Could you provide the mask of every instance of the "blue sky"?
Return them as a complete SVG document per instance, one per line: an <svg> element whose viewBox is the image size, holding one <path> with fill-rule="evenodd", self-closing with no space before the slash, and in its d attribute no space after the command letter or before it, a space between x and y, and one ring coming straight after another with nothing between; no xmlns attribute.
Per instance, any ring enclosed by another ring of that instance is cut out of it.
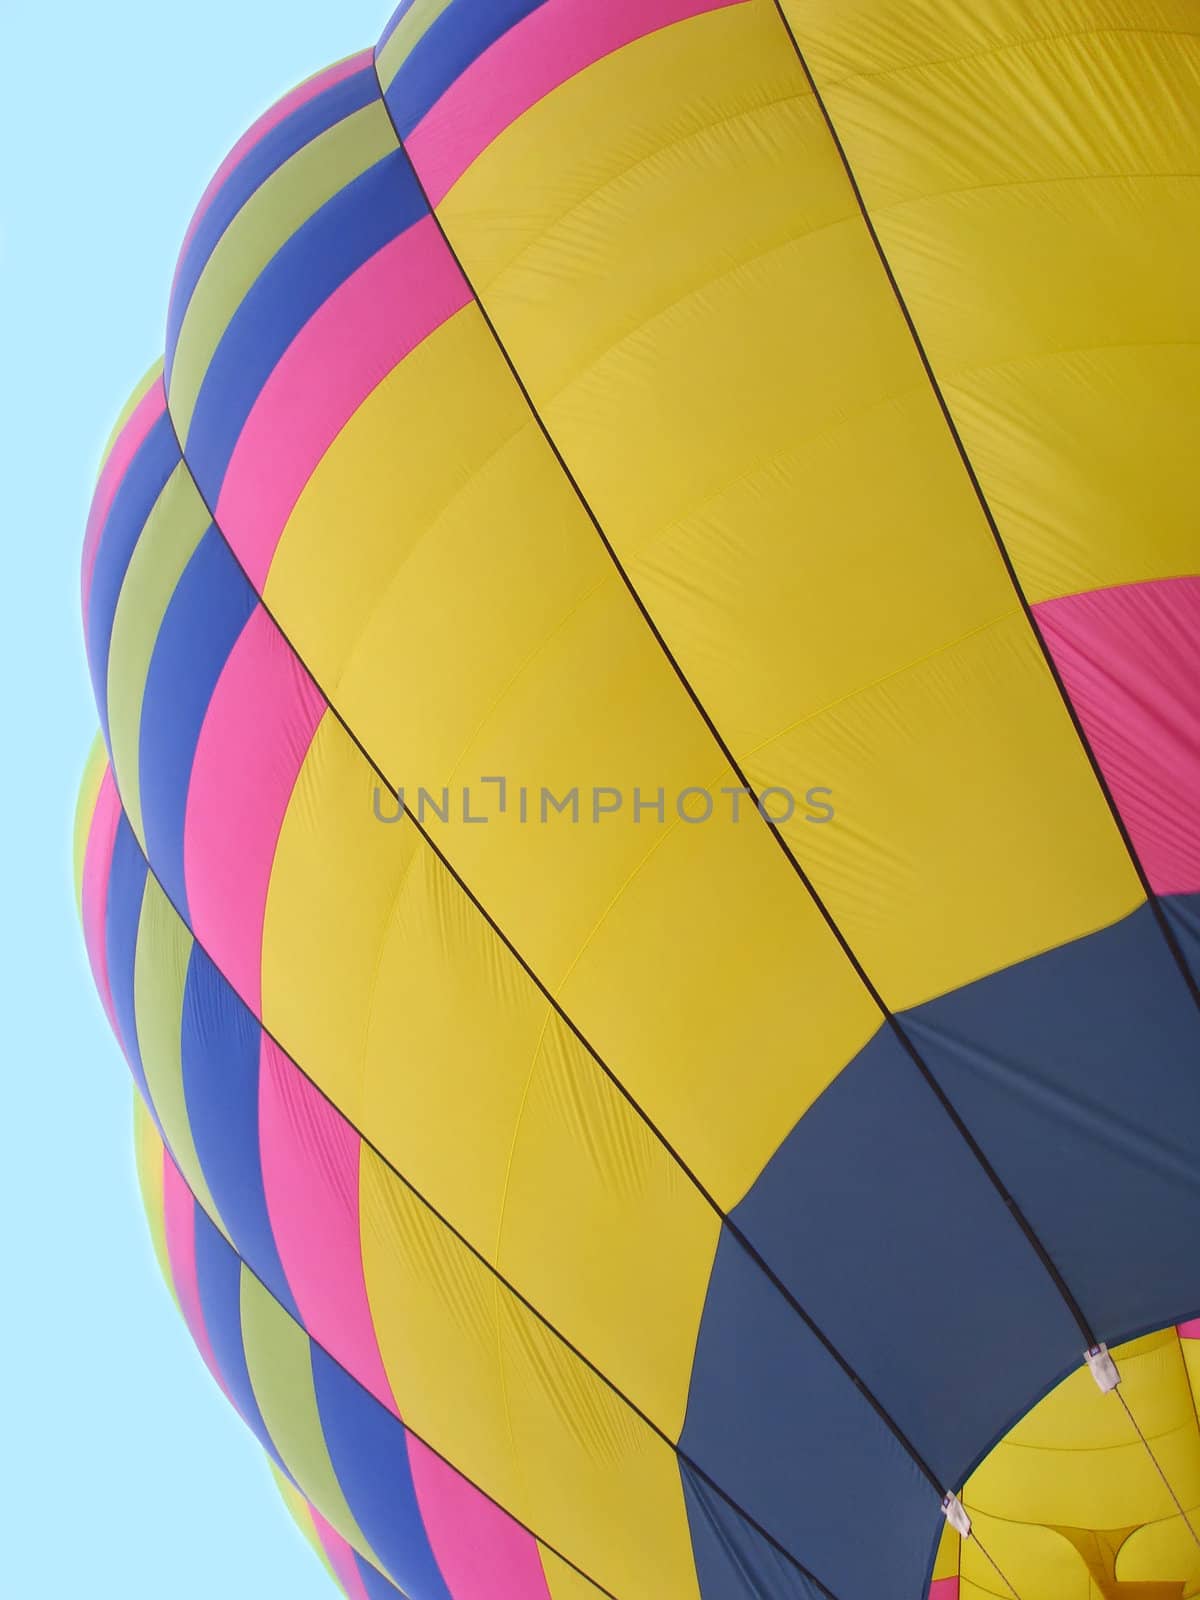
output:
<svg viewBox="0 0 1200 1600"><path fill-rule="evenodd" d="M209 1380L159 1279L137 1197L130 1137L130 1082L91 986L73 906L70 853L75 786L96 725L78 619L79 550L98 455L129 390L162 348L166 301L176 249L208 177L245 126L280 93L329 62L371 42L387 20L388 0L209 0L193 8L153 0L4 7L0 33L6 83L0 101L0 464L6 576L0 641L7 698L1 798L7 853L0 935L6 1037L0 1178L6 1264L0 1331L3 1388L0 1500L8 1529L0 1590L26 1600L120 1597L124 1600L332 1600L332 1585L281 1507L259 1449Z"/></svg>

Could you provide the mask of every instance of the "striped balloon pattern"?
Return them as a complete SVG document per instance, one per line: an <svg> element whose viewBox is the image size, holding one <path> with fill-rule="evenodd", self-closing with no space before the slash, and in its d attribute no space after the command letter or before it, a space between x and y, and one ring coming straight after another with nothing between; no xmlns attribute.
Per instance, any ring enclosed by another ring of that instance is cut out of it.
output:
<svg viewBox="0 0 1200 1600"><path fill-rule="evenodd" d="M1200 1326L1200 341L1200 43L1192 0L804 0L404 0L378 42L287 94L233 148L202 197L178 257L163 357L132 396L106 451L83 541L82 621L102 734L81 789L76 848L81 918L97 992L134 1078L142 1192L163 1272L204 1362L265 1449L291 1511L346 1596L446 1600L974 1600L1010 1585L1025 1600L1195 1593L1200 1452L1193 1387ZM1117 1350L1125 1406L1092 1383L1083 1355L1102 1341ZM962 1494L975 1536L948 1531L945 1494Z"/></svg>

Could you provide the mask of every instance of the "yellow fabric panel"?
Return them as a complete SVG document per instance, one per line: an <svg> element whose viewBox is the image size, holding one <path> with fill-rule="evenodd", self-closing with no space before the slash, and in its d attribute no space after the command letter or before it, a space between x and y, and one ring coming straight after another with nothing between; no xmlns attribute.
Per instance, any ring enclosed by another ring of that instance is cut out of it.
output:
<svg viewBox="0 0 1200 1600"><path fill-rule="evenodd" d="M1106 1600L1094 1585L1085 1561L1067 1538L1052 1528L1009 1522L983 1513L970 1499L967 1506L973 1522L973 1537L962 1542L959 1600L1011 1600L1011 1596L988 1557L996 1562L1013 1584L1022 1600Z"/></svg>
<svg viewBox="0 0 1200 1600"><path fill-rule="evenodd" d="M1194 265L1200 242L1200 38L1190 0L990 0L960 7L920 7L901 30L888 0L820 0L816 5L784 0L888 255L1030 599L1196 571L1191 446L1200 409L1200 306L1194 291Z"/></svg>
<svg viewBox="0 0 1200 1600"><path fill-rule="evenodd" d="M1200 1553L1191 1532L1178 1513L1134 1530L1122 1544L1115 1561L1115 1577L1122 1584L1184 1582L1183 1595L1195 1595L1200 1587ZM1191 1521L1195 1526L1200 1505L1194 1500L1185 1503ZM1163 1596L1174 1600L1174 1592L1167 1590ZM1119 1600L1126 1600L1125 1591L1120 1591ZM1127 1600L1137 1600L1134 1593Z"/></svg>
<svg viewBox="0 0 1200 1600"><path fill-rule="evenodd" d="M375 957L377 977L364 1034L362 1124L389 1158L491 1260L494 1256L513 1138L529 1078L538 1059L549 1008L425 844L418 841L414 863L396 900ZM409 823L396 825L416 839Z"/></svg>
<svg viewBox="0 0 1200 1600"><path fill-rule="evenodd" d="M327 715L318 727L294 785L275 850L265 911L262 965L262 1016L266 1025L350 1120L358 1123L362 1109L362 1049L376 957L394 900L417 846L411 830L375 823L373 811L373 776L334 717Z"/></svg>
<svg viewBox="0 0 1200 1600"><path fill-rule="evenodd" d="M264 937L264 1020L275 1035L349 1119L485 1254L494 1250L505 1174L526 1078L537 1051L547 1007L408 822L384 824L374 819L371 771L335 719L326 718L310 748L281 831L270 882Z"/></svg>
<svg viewBox="0 0 1200 1600"><path fill-rule="evenodd" d="M424 752L443 724L449 730L432 749L434 772L450 771L477 716L479 693L496 694L521 665L530 632L546 632L592 587L610 578L600 551L588 555L563 535L579 514L569 487L545 469L542 442L477 310L469 306L434 332L371 392L317 466L286 523L263 593L317 679L337 702L369 696L389 744L405 754L418 737ZM517 510L531 522L527 546L504 536ZM408 759L387 776L398 784L420 781ZM459 587L455 602L430 603L454 581ZM330 536L343 523L356 528L352 544ZM485 602L487 627L474 626ZM486 542L478 536L481 520L489 526Z"/></svg>
<svg viewBox="0 0 1200 1600"><path fill-rule="evenodd" d="M455 866L640 1104L728 1206L738 1199L796 1118L879 1025L876 1011L768 834L753 818L734 823L725 798L709 823L680 823L669 801L662 820L633 808L635 788L676 797L691 786L713 791L737 785L625 591L610 583L592 593L543 645L535 661L489 711L459 769L461 774L504 773L539 795L536 821L436 829ZM560 797L580 789L580 821L540 812L541 787ZM593 822L592 791L610 785L626 797L621 813ZM727 1067L733 1055L744 1064L735 1088ZM354 711L356 727L374 723Z"/></svg>
<svg viewBox="0 0 1200 1600"><path fill-rule="evenodd" d="M1188 467L1200 420L1200 356L1194 346L1165 341L1151 350L1132 342L1115 348L1072 350L949 382L945 391L990 495L991 504L1031 602L1101 587L1196 573L1198 564L1195 524L1187 496L1195 491ZM1170 274L1171 242L1181 226L1175 218L1164 228L1142 228L1140 246ZM1193 226L1199 207L1189 208Z"/></svg>
<svg viewBox="0 0 1200 1600"><path fill-rule="evenodd" d="M832 788L839 810L833 824L809 825L800 811L782 828L864 965L895 1010L917 1004L972 979L1110 924L1144 902L1143 892L1025 616L1018 610L802 724L748 760L750 780L802 792L815 776Z"/></svg>
<svg viewBox="0 0 1200 1600"><path fill-rule="evenodd" d="M1136 1529L1123 1545L1117 1557L1116 1574L1121 1581L1132 1582L1187 1576L1186 1594L1200 1591L1200 1554L1190 1531L1172 1506L1171 1514L1152 1524ZM1188 1513L1193 1526L1200 1525L1200 1475L1195 1464L1200 1451L1200 1442L1193 1440L1186 1445L1175 1443L1175 1461L1186 1454L1186 1462L1169 1470L1172 1485ZM1200 1342L1193 1339L1179 1339L1179 1350L1193 1409L1192 1425L1200 1436L1200 1424L1196 1420L1197 1401L1200 1396Z"/></svg>
<svg viewBox="0 0 1200 1600"><path fill-rule="evenodd" d="M275 1035L352 1122L489 1261L497 1261L552 1321L670 1434L682 1426L695 1339L716 1241L718 1218L567 1028L408 821L388 825L375 820L367 765L334 719L327 717L313 743L284 822L270 884L264 945L264 1020Z"/></svg>
<svg viewBox="0 0 1200 1600"><path fill-rule="evenodd" d="M1090 1375L1082 1366L1013 1430L972 1477L967 1487L968 1505L1009 1520L1099 1529L1155 1520L1172 1510L1162 1484L1118 1398L1100 1393ZM1115 1352L1122 1377L1122 1393L1179 1493L1189 1494L1191 1480L1200 1470L1200 1440L1177 1338L1170 1329ZM1097 1471L1097 1451L1103 1451L1104 1471Z"/></svg>
<svg viewBox="0 0 1200 1600"><path fill-rule="evenodd" d="M974 1537L964 1544L959 1600L1009 1600L1012 1592L1002 1581L988 1556L1003 1570L1021 1596L1052 1596L1054 1600L1180 1600L1195 1593L1195 1577L1180 1577L1196 1569L1195 1544L1177 1516L1171 1524L1155 1524L1133 1531L1123 1528L1101 1531L1024 1527L982 1516L975 1520ZM1135 1558L1134 1551L1149 1550L1153 1543L1154 1555L1145 1559ZM1175 1541L1167 1549L1162 1536L1173 1534ZM1190 1547L1190 1552L1179 1542L1180 1536Z"/></svg>
<svg viewBox="0 0 1200 1600"><path fill-rule="evenodd" d="M558 1016L550 1012L531 1070L513 1145L496 1254L499 1270L562 1330L582 1330L575 1339L591 1360L625 1392L631 1393L672 1439L682 1431L695 1341L718 1238L719 1220L664 1148L585 1053Z"/></svg>
<svg viewBox="0 0 1200 1600"><path fill-rule="evenodd" d="M714 721L760 785L833 788L838 822L824 830L799 821L790 836L830 909L890 1006L905 1008L1119 919L1142 900L1139 883L1050 676L1021 636L1029 629L859 214L850 187L774 6L768 0L701 17L628 46L555 91L497 138L439 208L453 244L606 532ZM614 122L611 104L654 107ZM510 904L513 888L501 882L496 906ZM562 170L582 174L568 194Z"/></svg>
<svg viewBox="0 0 1200 1600"><path fill-rule="evenodd" d="M834 392L844 421L812 417L806 433L793 409L794 432L747 469L664 526L632 556L630 572L735 753L746 756L805 720L1009 614L1017 603L985 536L977 538L977 507L957 457L944 449L944 423L921 387L910 387L909 353L895 331L891 307L875 298L873 261L856 248L856 260L826 260L829 278L851 279L865 331L855 355L862 406L854 400L854 385L832 375L809 398L816 407ZM846 358L836 345L828 303L820 298L788 319L803 337L790 353L807 367L815 343L825 372ZM853 244L853 232L840 229L835 236L843 247ZM819 771L810 774L806 786L830 781Z"/></svg>
<svg viewBox="0 0 1200 1600"><path fill-rule="evenodd" d="M647 837L644 852L599 911L584 948L558 990L558 999L726 1211L740 1200L770 1155L817 1096L877 1030L881 1018L765 828L752 814L738 822L670 823L660 842ZM737 782L726 772L706 786L716 791Z"/></svg>
<svg viewBox="0 0 1200 1600"><path fill-rule="evenodd" d="M395 134L384 106L376 102L345 118L301 148L257 188L222 235L201 272L183 318L171 370L168 397L177 432L186 441L200 387L222 335L256 278L279 249L320 207L374 163L395 149Z"/></svg>
<svg viewBox="0 0 1200 1600"><path fill-rule="evenodd" d="M82 919L82 895L87 846L99 793L108 764L107 750L102 735L98 732L94 739L82 772L74 816L72 861L77 915Z"/></svg>
<svg viewBox="0 0 1200 1600"><path fill-rule="evenodd" d="M543 1528L550 1529L553 1540L613 1592L632 1599L700 1600L678 1463L672 1449L652 1432L557 1340L507 1295L499 1305L505 1386L515 1450Z"/></svg>
<svg viewBox="0 0 1200 1600"><path fill-rule="evenodd" d="M966 4L948 4L943 0L917 0L901 13L877 0L846 0L808 5L801 11L792 11L792 0L783 0L783 8L797 29L810 66L822 86L839 84L843 79L882 76L901 68L918 67L929 61L967 64L991 51L1004 50L1046 36L1070 37L1098 30L1124 32L1134 26L1150 32L1188 31L1196 21L1193 0L972 0Z"/></svg>
<svg viewBox="0 0 1200 1600"><path fill-rule="evenodd" d="M398 1180L370 1149L363 1147L360 1168L361 1239L365 1281L381 1355L401 1414L414 1431L514 1515L523 1518L526 1497L514 1459L500 1373L495 1280L441 1222Z"/></svg>
<svg viewBox="0 0 1200 1600"><path fill-rule="evenodd" d="M267 603L378 764L411 798L451 786L453 824L425 821L476 894L621 1078L726 1205L735 1204L799 1115L878 1027L879 1015L768 833L751 819L732 826L729 798L711 825L633 817L633 791L736 785L530 419L474 310L434 335L369 397L316 470L290 521L267 582ZM557 794L614 785L625 794L624 814L607 820L519 825L516 790L527 781L536 819L543 785ZM310 947L302 950L304 891L297 880L287 911L267 919L313 983L294 986L300 1007L324 987ZM476 814L491 796L489 826L461 824L461 786L472 786ZM497 796L479 778L503 774L511 791L507 822L496 817ZM346 519L358 530L352 547L329 536ZM380 1027L371 1044L387 1062L390 1035ZM283 991L288 960L268 952ZM735 1086L727 1069L732 1054L744 1063ZM336 969L364 958L338 951ZM392 1004L381 980L378 1006Z"/></svg>
<svg viewBox="0 0 1200 1600"><path fill-rule="evenodd" d="M565 364L524 374L538 379L566 372L577 331L560 324L557 332L570 335L564 352L553 338L559 296L568 295L579 314L575 273L581 264L559 249L554 283L537 274L536 252L564 225L586 226L586 262L601 259L623 279L626 293L661 302L679 276L702 275L705 265L733 267L744 232L767 229L754 240L760 249L780 241L781 207L769 186L791 141L815 138L811 95L789 52L771 0L750 0L658 30L597 61L528 109L480 154L437 207L453 243L467 246L467 274L490 308L500 279L521 280L536 298L524 311L541 361ZM619 285L597 283L599 300L586 306L588 330L609 337L634 321L623 310ZM663 208L651 255L612 254L625 229L646 224L647 183ZM806 188L789 173L789 203L816 217L840 206L832 173ZM699 202L722 224L696 247L691 213ZM697 169L718 187L697 194ZM728 184L733 151L737 151L737 184ZM486 198L494 182L503 185L490 206ZM520 186L520 205L507 203ZM531 352L520 350L522 370Z"/></svg>
<svg viewBox="0 0 1200 1600"><path fill-rule="evenodd" d="M412 1428L492 1497L625 1600L698 1599L685 1506L674 1452L526 1309L369 1151L364 1150L360 1177L365 1278L383 1359L400 1409Z"/></svg>
<svg viewBox="0 0 1200 1600"><path fill-rule="evenodd" d="M1022 1593L1050 1593L1083 1599L1113 1594L1114 1573L1119 1582L1200 1580L1200 1556L1117 1394L1101 1395L1089 1373L1081 1367L1016 1425L972 1476L962 1494L980 1539ZM1122 1379L1120 1393L1152 1447L1159 1466L1185 1507L1200 1505L1200 1434L1181 1343L1172 1328L1129 1343L1113 1351ZM970 1540L963 1546L962 1570L970 1585L996 1590L995 1576Z"/></svg>
<svg viewBox="0 0 1200 1600"><path fill-rule="evenodd" d="M959 1572L960 1556L960 1537L947 1523L943 1530L936 1555L932 1577L936 1581L957 1576Z"/></svg>
<svg viewBox="0 0 1200 1600"><path fill-rule="evenodd" d="M154 1252L160 1271L173 1299L178 1307L178 1299L171 1269L166 1237L164 1214L163 1162L164 1154L162 1142L141 1096L136 1091L133 1095L133 1132L136 1166L140 1194Z"/></svg>
<svg viewBox="0 0 1200 1600"><path fill-rule="evenodd" d="M591 1582L553 1552L539 1544L539 1552L551 1600L596 1600L600 1593Z"/></svg>

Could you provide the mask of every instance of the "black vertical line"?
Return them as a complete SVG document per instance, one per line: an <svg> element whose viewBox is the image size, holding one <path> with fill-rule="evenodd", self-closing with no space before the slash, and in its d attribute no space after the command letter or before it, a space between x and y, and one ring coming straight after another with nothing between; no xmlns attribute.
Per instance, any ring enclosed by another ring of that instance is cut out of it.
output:
<svg viewBox="0 0 1200 1600"><path fill-rule="evenodd" d="M208 960L226 988L254 1019L256 1025L289 1064L361 1143L430 1216L554 1339L582 1365L654 1435L685 1466L709 1487L743 1522L761 1536L828 1600L839 1600L838 1596L790 1550L729 1493L644 1410L543 1312L476 1246L433 1203L350 1118L321 1085L306 1071L267 1025L244 1000L212 953L201 940L159 877L145 849L130 827L130 834L144 862L147 878L152 881L194 946ZM535 1534L537 1539L612 1600L618 1599L566 1556ZM305 1334L361 1388L366 1386L304 1328ZM233 1243L234 1254L274 1300L274 1294L242 1254L239 1246ZM108 761L118 802L127 824L128 818L109 751ZM473 1485L516 1523L533 1533L519 1518L477 1485ZM157 1111L147 1091L147 1103L157 1122ZM440 1457L462 1476L468 1477L446 1457ZM159 1127L164 1146L175 1160L163 1133ZM422 1439L435 1454L442 1455L433 1445ZM207 1216L207 1212L193 1192L193 1198ZM893 1428L901 1444L905 1444L903 1437ZM935 1492L940 1493L935 1480L931 1479ZM118 1046L124 1051L121 1039L117 1036ZM850 1375L860 1390L863 1386Z"/></svg>
<svg viewBox="0 0 1200 1600"><path fill-rule="evenodd" d="M303 1321L293 1315L278 1298L274 1290L269 1286L256 1269L246 1258L237 1244L229 1240L229 1246L237 1258L240 1267L246 1271L284 1316L297 1325L314 1348L318 1349L335 1366L343 1373L346 1378L371 1399L371 1401L385 1411L398 1427L413 1437L469 1485L514 1524L522 1529L539 1544L551 1552L566 1565L574 1570L608 1600L617 1600L616 1596L602 1584L531 1527L512 1511L502 1504L467 1473L433 1445L425 1436L417 1432L403 1416L385 1406L371 1390L367 1388L363 1381L342 1362L326 1345L313 1334ZM164 1151L171 1161L196 1208L216 1231L223 1232L218 1226L216 1219L210 1214L207 1207L192 1188L187 1177L184 1173L174 1152L168 1143L161 1129L155 1127ZM400 1588L398 1582L379 1561L364 1557L388 1584L407 1600L407 1592ZM135 1081L134 1088L135 1092L149 1108L152 1118L157 1122L158 1113L148 1092L144 1095ZM154 874L154 870L147 860L147 871L178 918L179 914L167 895L166 891ZM293 1477L289 1471L288 1475L294 1486L310 1505L315 1503L310 1497L308 1490ZM240 1408L229 1396L230 1403L243 1422L249 1428L249 1424ZM263 1032L272 1039L286 1059L292 1060L274 1038L263 1027ZM205 950L188 927L189 933L196 948ZM324 1420L320 1415L318 1407L318 1419L322 1427L322 1442L328 1445L324 1437ZM334 1467L334 1476L340 1491L345 1496L345 1491L337 1477L336 1467ZM327 1100L322 1091L314 1084L312 1086ZM301 1076L305 1076L297 1065L292 1062ZM187 925L180 916L181 925L187 929ZM350 1506L351 1514L355 1515L353 1506ZM184 1317L185 1328L187 1326L186 1316ZM222 981L229 982L222 975ZM305 1079L312 1085L312 1079ZM370 1144L364 1138L363 1144ZM172 1271L172 1286L174 1276ZM264 1428L266 1428L266 1423L264 1418ZM279 1455L282 1459L282 1450ZM204 951L206 957L208 952ZM212 957L207 957L211 961Z"/></svg>
<svg viewBox="0 0 1200 1600"><path fill-rule="evenodd" d="M406 807L403 816L605 1077L663 1149L745 1255L765 1277L895 1439L940 1499L945 1489L930 1464L858 1372L725 1209L556 998L429 833ZM747 790L755 795L691 688L617 558L582 491L550 435L449 240L400 135L380 82L374 56L372 66L380 98L400 151L449 256L454 261L532 415L669 662ZM170 399L164 382L165 413L193 489L248 588L319 692L333 717L393 799L400 801L399 788L384 774L361 739L326 692L279 620L253 583L193 472L170 406ZM731 1502L746 1521L759 1528L747 1511ZM791 860L790 852L771 824L771 830ZM694 1463L689 1463L708 1481L707 1475ZM763 1529L758 1530L773 1543L777 1542Z"/></svg>
<svg viewBox="0 0 1200 1600"><path fill-rule="evenodd" d="M561 1004L449 859L428 830L400 800L400 789L386 776L312 670L273 611L258 592L199 485L187 459L167 401L166 414L180 450L181 461L196 494L210 518L212 526L261 609L316 688L331 715L393 800L401 807L401 819L412 826L421 840L575 1039L745 1253L796 1314L913 1461L940 1498L944 1491L934 1471L884 1406L700 1178ZM370 1142L337 1106L333 1107L370 1146ZM392 1168L398 1178L413 1188L403 1174ZM292 1061L305 1078L304 1068ZM520 1298L519 1292L512 1284L507 1285ZM748 1522L749 1514L737 1507ZM387 1159L372 1145L382 1161Z"/></svg>
<svg viewBox="0 0 1200 1600"><path fill-rule="evenodd" d="M449 255L453 259L496 346L535 423L649 631L725 760L755 803L756 810L886 1022L1019 1227L1067 1307L1088 1347L1097 1343L1087 1317L1039 1237L903 1027L878 990L776 824L764 812L757 793L671 649L616 552L597 515L547 425L511 355L453 245L402 139L375 65L382 100L400 148ZM766 1266L756 1250L744 1241L761 1265Z"/></svg>
<svg viewBox="0 0 1200 1600"><path fill-rule="evenodd" d="M1159 928L1196 1006L1200 1010L1200 987L1139 858L1127 828L1022 585L987 498L872 219L846 151L781 0L772 0L838 155L856 203L958 455L980 507L1011 584L1096 780Z"/></svg>

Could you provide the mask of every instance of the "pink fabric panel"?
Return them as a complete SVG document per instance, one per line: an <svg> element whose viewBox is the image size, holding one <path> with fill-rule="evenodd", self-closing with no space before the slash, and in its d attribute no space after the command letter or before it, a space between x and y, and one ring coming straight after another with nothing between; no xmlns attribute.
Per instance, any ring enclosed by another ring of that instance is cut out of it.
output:
<svg viewBox="0 0 1200 1600"><path fill-rule="evenodd" d="M174 1162L164 1148L163 1185L164 1220L168 1255L175 1289L187 1327L206 1365L226 1396L230 1398L207 1334L198 1283L195 1250L195 1199Z"/></svg>
<svg viewBox="0 0 1200 1600"><path fill-rule="evenodd" d="M315 1507L310 1504L309 1511L318 1537L337 1578L350 1600L370 1600L350 1544L328 1522Z"/></svg>
<svg viewBox="0 0 1200 1600"><path fill-rule="evenodd" d="M431 1549L454 1600L551 1600L535 1538L417 1438L408 1434L408 1452L416 1496Z"/></svg>
<svg viewBox="0 0 1200 1600"><path fill-rule="evenodd" d="M1177 1332L1181 1339L1194 1340L1200 1339L1200 1319L1195 1319L1178 1325Z"/></svg>
<svg viewBox="0 0 1200 1600"><path fill-rule="evenodd" d="M121 814L121 808L111 768L106 765L90 826L85 851L82 884L82 918L85 943L95 983L111 1027L120 1042L120 1035L113 1003L107 964L106 933L107 898L116 833Z"/></svg>
<svg viewBox="0 0 1200 1600"><path fill-rule="evenodd" d="M936 1580L931 1584L930 1595L930 1600L958 1600L960 1585L959 1577L951 1577L944 1579Z"/></svg>
<svg viewBox="0 0 1200 1600"><path fill-rule="evenodd" d="M1200 836L1196 800L1200 792L1200 577L1183 577L1092 591L1035 605L1037 620L1154 892L1163 894L1200 891Z"/></svg>
<svg viewBox="0 0 1200 1600"><path fill-rule="evenodd" d="M471 293L431 218L425 217L379 251L336 290L299 333L278 364L255 402L234 450L216 508L217 521L260 594L284 526L309 477L344 426L371 393L411 350L471 299Z"/></svg>
<svg viewBox="0 0 1200 1600"><path fill-rule="evenodd" d="M260 1150L267 1207L282 1265L308 1333L391 1411L398 1414L377 1344L365 1283L361 1247L359 1191L360 1137L271 1039L262 1038L259 1098Z"/></svg>
<svg viewBox="0 0 1200 1600"><path fill-rule="evenodd" d="M722 9L745 0L604 0L547 0L483 52L434 104L404 143L432 204L436 206L478 155L525 111L564 82L625 45L665 27L703 13Z"/></svg>
<svg viewBox="0 0 1200 1600"><path fill-rule="evenodd" d="M153 426L165 412L166 400L161 376L150 387L134 409L114 443L104 463L95 487L86 525L83 547L81 578L81 603L86 637L91 586L99 543L115 494L134 456Z"/></svg>
<svg viewBox="0 0 1200 1600"><path fill-rule="evenodd" d="M371 63L373 54L369 49L339 63L293 89L256 120L232 148L207 186L193 215L179 253L179 261L183 259L198 227L213 199L228 177L253 146L259 142L276 126L301 106Z"/></svg>
<svg viewBox="0 0 1200 1600"><path fill-rule="evenodd" d="M199 736L189 787L184 833L185 880L193 930L245 1003L261 1016L261 949L267 894L274 852L290 796L326 703L267 613L259 606L244 627L216 684Z"/></svg>

